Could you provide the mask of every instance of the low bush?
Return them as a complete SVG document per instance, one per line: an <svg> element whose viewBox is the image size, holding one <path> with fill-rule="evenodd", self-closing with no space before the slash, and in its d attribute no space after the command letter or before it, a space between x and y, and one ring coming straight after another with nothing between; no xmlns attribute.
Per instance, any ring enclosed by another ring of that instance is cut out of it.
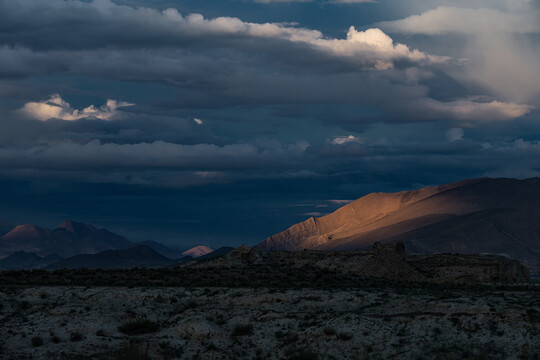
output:
<svg viewBox="0 0 540 360"><path fill-rule="evenodd" d="M32 346L37 347L43 345L43 339L41 337L37 336L36 336L31 339Z"/></svg>
<svg viewBox="0 0 540 360"><path fill-rule="evenodd" d="M148 352L149 348L149 345L144 346L130 342L123 345L121 349L116 352L114 359L117 360L146 360L150 359Z"/></svg>
<svg viewBox="0 0 540 360"><path fill-rule="evenodd" d="M342 332L341 332L337 334L337 338L340 340L347 341L352 339L353 337L350 333Z"/></svg>
<svg viewBox="0 0 540 360"><path fill-rule="evenodd" d="M77 332L72 332L70 335L70 341L74 342L78 342L83 340L83 335L81 333Z"/></svg>
<svg viewBox="0 0 540 360"><path fill-rule="evenodd" d="M144 318L138 318L140 319L133 320L118 326L118 331L127 335L137 335L151 333L156 332L159 328L159 324L148 319Z"/></svg>
<svg viewBox="0 0 540 360"><path fill-rule="evenodd" d="M247 336L252 334L253 332L253 325L251 324L237 324L234 328L232 334L233 337L240 336Z"/></svg>

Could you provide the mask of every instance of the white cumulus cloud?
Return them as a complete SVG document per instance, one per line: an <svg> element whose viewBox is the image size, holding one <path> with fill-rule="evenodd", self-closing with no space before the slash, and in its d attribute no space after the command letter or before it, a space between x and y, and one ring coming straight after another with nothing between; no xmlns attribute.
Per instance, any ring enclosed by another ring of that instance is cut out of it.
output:
<svg viewBox="0 0 540 360"><path fill-rule="evenodd" d="M416 63L427 64L444 63L450 59L446 57L430 55L417 49L411 49L406 45L399 43L394 43L393 39L378 28L373 28L362 31L357 31L355 27L351 26L347 33L346 39L332 39L320 38L312 39L310 43L323 50L338 56L355 58L359 62L366 65L363 67L378 70L385 70L393 68L394 61L404 60Z"/></svg>
<svg viewBox="0 0 540 360"><path fill-rule="evenodd" d="M105 105L98 107L91 105L81 110L72 108L70 104L64 100L57 94L53 94L48 100L37 102L28 102L18 111L25 115L36 120L45 121L49 119L58 119L70 121L86 118L96 118L104 120L111 120L117 113L117 109L123 107L132 106L132 103L124 102L108 99Z"/></svg>
<svg viewBox="0 0 540 360"><path fill-rule="evenodd" d="M461 99L450 102L441 102L433 100L428 102L427 106L432 109L443 115L445 114L455 119L462 120L491 121L499 121L512 120L527 114L534 108L529 105L494 100L485 102L476 101L473 99Z"/></svg>
<svg viewBox="0 0 540 360"><path fill-rule="evenodd" d="M334 145L341 145L352 142L361 143L362 141L361 139L357 137L352 135L347 135L349 136L343 136L335 137L329 140L330 143Z"/></svg>

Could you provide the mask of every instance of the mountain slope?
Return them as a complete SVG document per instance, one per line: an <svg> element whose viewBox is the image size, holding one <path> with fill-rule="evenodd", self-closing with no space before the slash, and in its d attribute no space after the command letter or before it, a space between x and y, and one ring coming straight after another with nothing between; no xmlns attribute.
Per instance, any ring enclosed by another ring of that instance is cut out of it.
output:
<svg viewBox="0 0 540 360"><path fill-rule="evenodd" d="M116 250L108 250L93 254L86 254L78 255L53 263L45 268L50 270L57 269L99 268L104 269L126 268L139 267L158 267L172 265L175 261L161 255L151 248L144 245L135 245L126 249Z"/></svg>
<svg viewBox="0 0 540 360"><path fill-rule="evenodd" d="M525 180L480 178L445 185L395 193L375 193L367 195L321 218L311 218L269 238L260 243L257 248L268 251L313 249L332 250L345 250L364 249L376 242L404 241L408 249L419 253L442 252L481 253L504 253L521 260L533 268L540 268L540 179L534 178Z"/></svg>
<svg viewBox="0 0 540 360"><path fill-rule="evenodd" d="M62 258L55 254L49 255L45 257L41 257L33 253L29 253L22 251L18 251L0 260L0 270L25 269L33 269L42 268L51 264L58 261L62 260Z"/></svg>
<svg viewBox="0 0 540 360"><path fill-rule="evenodd" d="M5 256L18 251L33 252L41 256L45 256L51 254L57 254L63 257L67 257L84 253L95 253L109 249L122 249L134 245L130 241L105 229L98 229L91 225L72 221L65 221L53 230L44 229L32 224L27 224L19 225L7 233L0 237L0 257Z"/></svg>
<svg viewBox="0 0 540 360"><path fill-rule="evenodd" d="M168 258L173 259L180 259L184 256L181 251L175 250L155 241L149 240L145 241L143 241L138 243L138 244L147 246L151 248L160 254Z"/></svg>

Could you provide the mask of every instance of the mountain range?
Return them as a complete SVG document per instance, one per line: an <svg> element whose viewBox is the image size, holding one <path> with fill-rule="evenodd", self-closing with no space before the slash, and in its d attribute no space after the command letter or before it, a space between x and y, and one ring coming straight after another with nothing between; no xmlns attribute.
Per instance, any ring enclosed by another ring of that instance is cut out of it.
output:
<svg viewBox="0 0 540 360"><path fill-rule="evenodd" d="M50 269L87 267L88 268L115 268L141 266L153 267L179 264L212 252L212 249L206 246L197 246L183 252L173 249L154 241L147 241L137 244L130 241L124 237L113 233L105 229L100 229L88 224L67 220L52 230L47 229L31 224L13 225L6 221L0 219L0 270L46 268Z"/></svg>
<svg viewBox="0 0 540 360"><path fill-rule="evenodd" d="M32 224L26 224L18 225L0 237L0 256L4 257L18 251L32 252L40 256L44 256L55 254L64 257L68 257L85 253L89 254L111 249L119 250L133 245L133 243L124 237L113 233L105 229L99 229L91 225L67 220L53 230L45 229Z"/></svg>
<svg viewBox="0 0 540 360"><path fill-rule="evenodd" d="M394 241L404 241L408 252L421 253L489 253L506 254L512 258L520 260L534 270L540 270L540 177L522 180L499 178L478 178L444 185L394 193L373 193L360 198L342 207L328 215L316 218L312 217L262 241L255 248L268 251L314 249L325 250L353 250L366 249L376 242L387 243Z"/></svg>

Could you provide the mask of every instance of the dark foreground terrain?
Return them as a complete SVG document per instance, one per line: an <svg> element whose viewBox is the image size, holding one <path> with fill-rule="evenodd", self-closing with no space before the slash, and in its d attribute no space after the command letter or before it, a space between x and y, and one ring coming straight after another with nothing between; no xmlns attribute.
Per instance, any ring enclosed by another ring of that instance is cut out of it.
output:
<svg viewBox="0 0 540 360"><path fill-rule="evenodd" d="M446 290L441 288L372 287L330 290L270 288L101 287L58 286L0 287L0 359L391 359L540 359L540 289L534 287L499 290L488 287Z"/></svg>
<svg viewBox="0 0 540 360"><path fill-rule="evenodd" d="M446 254L427 256L408 256L401 244L376 245L372 251L339 253L308 251L298 252L264 253L248 247L240 247L220 257L192 262L182 266L158 268L5 271L0 273L0 359L390 359L540 359L540 284L528 280L528 269L518 262L499 256L466 256Z"/></svg>

